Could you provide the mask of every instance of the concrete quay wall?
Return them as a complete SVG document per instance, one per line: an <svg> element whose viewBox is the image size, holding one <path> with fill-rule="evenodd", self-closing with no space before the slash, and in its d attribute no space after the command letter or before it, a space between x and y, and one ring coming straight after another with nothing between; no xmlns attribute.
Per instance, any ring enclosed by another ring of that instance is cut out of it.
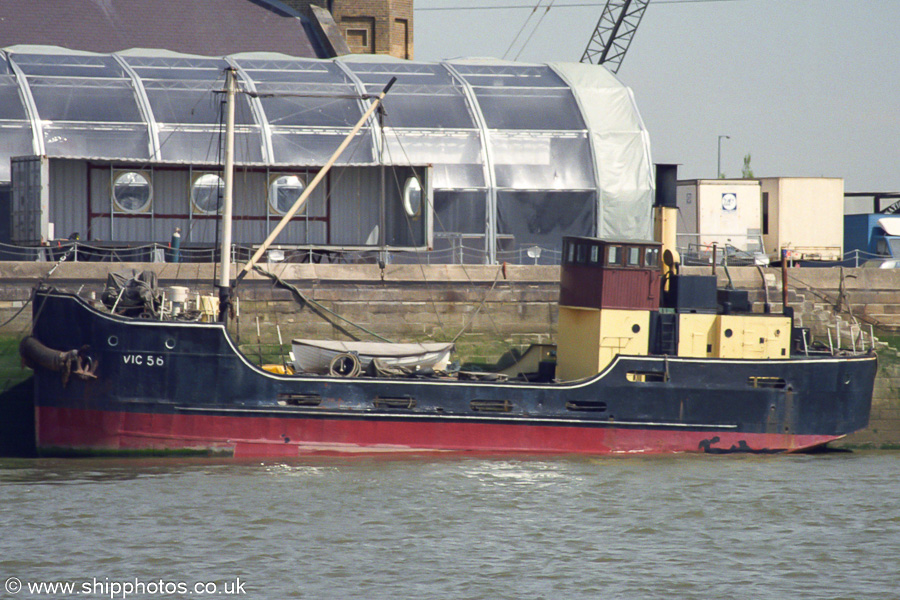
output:
<svg viewBox="0 0 900 600"><path fill-rule="evenodd" d="M460 355L467 361L494 362L508 347L555 340L557 327L558 271L557 266L389 265L382 271L377 265L339 264L279 264L264 266L299 290L311 303L301 307L290 292L275 286L271 280L254 272L239 284L240 316L236 331L246 352L256 352L258 322L262 344L277 344L279 331L284 342L301 337L347 339L348 332L364 340L376 338L339 318L335 314L392 341L448 341L456 338ZM871 325L878 333L900 328L900 270L821 268L793 268L788 270L788 301L804 326L810 327L813 339L823 343L840 331L844 345L849 344L851 330L858 341L860 328L868 335ZM214 293L214 266L209 264L158 264L62 263L47 280L50 285L101 295L109 270L156 270L161 286L182 285L206 294ZM845 440L855 446L900 447L900 358L888 348L882 349L870 428ZM0 329L0 334L20 335L30 327L31 307L12 317L26 303L36 282L45 279L53 264L33 263L0 263L0 323L13 319ZM773 312L781 312L781 270L739 267L716 270L720 287L726 285L729 277L736 288L749 290L754 311L763 312L767 298ZM684 273L709 274L709 268L690 267Z"/></svg>

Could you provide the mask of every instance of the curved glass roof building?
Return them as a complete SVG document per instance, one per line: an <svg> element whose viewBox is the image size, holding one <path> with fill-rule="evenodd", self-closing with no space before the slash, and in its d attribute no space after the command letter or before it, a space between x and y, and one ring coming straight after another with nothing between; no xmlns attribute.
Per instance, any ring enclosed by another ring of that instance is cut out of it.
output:
<svg viewBox="0 0 900 600"><path fill-rule="evenodd" d="M237 69L241 91L236 112L235 162L241 168L283 173L321 168L391 77L398 79L385 99L383 115L361 130L337 163L342 167L431 165L435 238L455 237L496 257L492 249L531 246L560 248L562 234L650 239L653 173L648 136L630 91L603 67L579 64L525 64L494 60L453 60L437 63L409 62L382 56L350 56L324 60L265 53L238 54L217 58L138 49L111 54L96 54L43 46L14 46L0 52L0 182L11 181L10 158L27 156L106 161L147 168L210 168L221 163L221 95L226 67Z"/></svg>

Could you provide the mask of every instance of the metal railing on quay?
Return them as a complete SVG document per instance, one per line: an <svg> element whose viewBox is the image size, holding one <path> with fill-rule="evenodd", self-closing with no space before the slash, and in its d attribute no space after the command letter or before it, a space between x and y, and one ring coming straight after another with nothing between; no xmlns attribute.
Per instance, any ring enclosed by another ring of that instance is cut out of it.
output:
<svg viewBox="0 0 900 600"><path fill-rule="evenodd" d="M0 243L0 261L41 262L58 262L62 261L120 263L138 262L145 263L211 263L220 261L220 249L210 245L186 244L174 249L164 243L133 244L71 240L59 240L49 244L31 245ZM381 248L345 248L333 246L309 246L297 247L277 246L269 249L261 263L304 263L385 264L488 264L488 254L482 245L477 245L466 239L451 239L432 250ZM496 255L498 263L529 265L559 265L561 258L561 250L533 245L524 245L518 248L499 250ZM258 247L235 244L231 248L232 262L248 261Z"/></svg>

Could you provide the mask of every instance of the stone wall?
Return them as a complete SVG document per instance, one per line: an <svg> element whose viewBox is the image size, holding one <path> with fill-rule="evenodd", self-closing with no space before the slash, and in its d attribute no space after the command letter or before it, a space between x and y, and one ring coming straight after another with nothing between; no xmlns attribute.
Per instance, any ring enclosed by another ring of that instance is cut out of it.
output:
<svg viewBox="0 0 900 600"><path fill-rule="evenodd" d="M348 339L347 332L369 341L375 337L335 316L339 316L392 341L456 341L462 359L475 362L494 362L508 347L555 340L557 324L558 268L537 266L389 265L382 271L375 265L278 264L272 271L295 287L309 303L302 307L291 292L275 286L271 280L254 273L239 286L241 316L237 327L241 342L249 353L257 351L257 318L263 345L277 344L279 329L284 342L300 337ZM795 308L798 321L811 328L814 340L826 344L830 330L833 341L840 327L844 346L850 344L851 323L858 344L860 328L868 337L869 325L881 332L900 326L900 270L789 268L789 303ZM882 348L871 427L845 441L851 445L900 446L900 360L889 348ZM35 282L45 277L53 265L46 263L0 263L0 323L8 320L24 305ZM766 280L771 311L781 312L781 271L774 269L739 268L718 271L719 286L727 285L729 275L734 287L750 290L755 312L763 312L768 294L761 283ZM115 270L152 268L157 271L162 286L186 285L193 290L214 294L212 264L153 264L149 265L115 265ZM110 265L101 263L63 263L48 279L53 285L100 294ZM29 329L30 306L0 330L6 335L20 335ZM685 273L708 273L708 269L688 268Z"/></svg>

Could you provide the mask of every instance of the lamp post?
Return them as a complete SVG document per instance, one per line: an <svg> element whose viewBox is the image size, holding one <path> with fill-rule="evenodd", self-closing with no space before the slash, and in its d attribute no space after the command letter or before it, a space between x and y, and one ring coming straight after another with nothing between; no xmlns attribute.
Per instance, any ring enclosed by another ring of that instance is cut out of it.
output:
<svg viewBox="0 0 900 600"><path fill-rule="evenodd" d="M726 135L718 135L718 144L717 167L717 178L724 178L721 169L721 143L722 139L730 139L730 136Z"/></svg>

